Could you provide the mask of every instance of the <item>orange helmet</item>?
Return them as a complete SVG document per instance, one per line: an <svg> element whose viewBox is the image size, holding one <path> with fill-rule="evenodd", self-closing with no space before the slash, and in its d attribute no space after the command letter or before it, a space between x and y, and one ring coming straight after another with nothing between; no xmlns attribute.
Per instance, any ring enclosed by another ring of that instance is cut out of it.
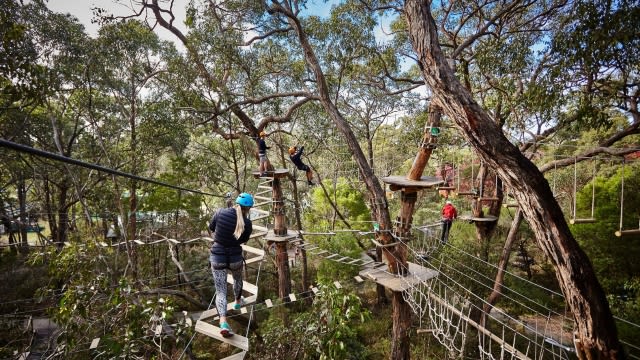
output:
<svg viewBox="0 0 640 360"><path fill-rule="evenodd" d="M294 146L290 146L292 147L289 147L288 151L290 155L293 155L296 151L296 147Z"/></svg>
<svg viewBox="0 0 640 360"><path fill-rule="evenodd" d="M265 137L267 135L265 131L261 131L259 135L261 137Z"/></svg>

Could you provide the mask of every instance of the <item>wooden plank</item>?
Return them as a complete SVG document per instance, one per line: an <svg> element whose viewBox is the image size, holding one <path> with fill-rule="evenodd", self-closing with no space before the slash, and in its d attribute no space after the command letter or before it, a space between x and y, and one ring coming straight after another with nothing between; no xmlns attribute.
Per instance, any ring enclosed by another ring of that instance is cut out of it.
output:
<svg viewBox="0 0 640 360"><path fill-rule="evenodd" d="M423 176L418 180L412 180L408 179L404 176L395 175L381 178L382 181L387 184L394 185L401 188L419 188L421 189L434 187L440 185L444 183L444 181L435 177L429 176Z"/></svg>
<svg viewBox="0 0 640 360"><path fill-rule="evenodd" d="M246 291L254 295L258 293L258 288L256 285L246 282L248 281L243 281L243 291ZM227 274L227 281L229 284L233 284L234 282L233 276L231 274Z"/></svg>
<svg viewBox="0 0 640 360"><path fill-rule="evenodd" d="M257 199L268 201L271 201L272 199L271 197L267 197L258 195L254 195L254 198Z"/></svg>
<svg viewBox="0 0 640 360"><path fill-rule="evenodd" d="M267 232L255 231L249 236L249 239L251 239L267 235Z"/></svg>
<svg viewBox="0 0 640 360"><path fill-rule="evenodd" d="M272 171L266 171L267 176L260 177L260 173L257 171L253 172L252 174L255 178L259 178L263 179L268 178L282 178L287 177L289 173L288 169L275 169Z"/></svg>
<svg viewBox="0 0 640 360"><path fill-rule="evenodd" d="M634 229L630 230L619 230L615 232L615 235L618 237L633 235L640 235L640 229Z"/></svg>
<svg viewBox="0 0 640 360"><path fill-rule="evenodd" d="M256 257L255 257L248 259L245 260L245 264L250 264L258 262L262 262L260 261L264 260L264 256L258 256Z"/></svg>
<svg viewBox="0 0 640 360"><path fill-rule="evenodd" d="M478 222L489 222L496 221L497 217L496 216L486 215L483 217L476 217L469 215L463 215L458 217L458 219L467 221Z"/></svg>
<svg viewBox="0 0 640 360"><path fill-rule="evenodd" d="M570 219L570 224L574 224L591 223L595 223L597 219L593 218L583 218L581 219L577 218L573 218L575 219Z"/></svg>
<svg viewBox="0 0 640 360"><path fill-rule="evenodd" d="M218 312L215 306L212 308L202 312L199 317L198 320L202 320L213 317L218 315Z"/></svg>
<svg viewBox="0 0 640 360"><path fill-rule="evenodd" d="M269 215L270 213L271 212L267 210L251 208L251 212L257 213L260 214L264 214Z"/></svg>
<svg viewBox="0 0 640 360"><path fill-rule="evenodd" d="M246 245L241 245L244 251L254 254L262 256L266 255L265 254L264 250Z"/></svg>
<svg viewBox="0 0 640 360"><path fill-rule="evenodd" d="M246 351L242 351L240 352L235 354L224 358L221 360L243 360L247 352Z"/></svg>
<svg viewBox="0 0 640 360"><path fill-rule="evenodd" d="M262 226L253 224L252 227L253 231L269 232L268 231L270 230L266 227Z"/></svg>
<svg viewBox="0 0 640 360"><path fill-rule="evenodd" d="M363 269L359 273L360 276L370 278L379 284L393 291L397 291L401 292L438 275L438 271L424 267L420 265L409 262L408 263L409 270L407 276L397 276L386 271L386 269L368 268Z"/></svg>
<svg viewBox="0 0 640 360"><path fill-rule="evenodd" d="M216 339L220 341L231 345L246 351L248 351L249 347L248 339L246 337L236 334L232 336L227 338L223 337L220 333L221 329L220 328L200 320L196 322L195 330L200 333Z"/></svg>
<svg viewBox="0 0 640 360"><path fill-rule="evenodd" d="M265 302L265 306L266 304L267 308L269 308L273 307L273 304L271 299L266 299Z"/></svg>
<svg viewBox="0 0 640 360"><path fill-rule="evenodd" d="M271 229L265 237L266 242L267 241L278 242L286 242L297 239L298 235L297 233L289 230L287 230L287 234L283 235L276 235L274 231L272 230Z"/></svg>

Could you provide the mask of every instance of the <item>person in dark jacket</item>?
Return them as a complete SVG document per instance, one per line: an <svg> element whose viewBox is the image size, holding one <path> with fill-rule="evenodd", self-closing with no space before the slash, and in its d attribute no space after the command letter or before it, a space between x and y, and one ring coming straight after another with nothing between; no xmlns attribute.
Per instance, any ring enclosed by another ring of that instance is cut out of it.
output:
<svg viewBox="0 0 640 360"><path fill-rule="evenodd" d="M447 200L445 205L442 210L442 226L441 243L445 243L448 241L449 233L453 220L457 218L457 209L453 206L452 202Z"/></svg>
<svg viewBox="0 0 640 360"><path fill-rule="evenodd" d="M243 265L243 251L241 245L249 240L252 230L252 223L249 218L249 212L254 203L252 195L242 192L236 199L234 207L220 209L216 211L211 220L209 226L214 241L210 251L210 261L216 292L216 306L220 319L221 336L226 337L233 336L233 332L227 322L227 269L231 272L234 281L233 288L235 299L234 309L239 310L243 305L241 296L243 283L242 269Z"/></svg>
<svg viewBox="0 0 640 360"><path fill-rule="evenodd" d="M266 150L270 148L266 144L265 140L266 136L266 131L261 131L257 140L258 151L259 161L259 172L261 177L266 175L266 171L267 171L269 163Z"/></svg>
<svg viewBox="0 0 640 360"><path fill-rule="evenodd" d="M313 176L312 171L310 167L302 162L301 156L302 156L304 150L304 146L299 148L299 150L297 146L291 146L288 150L291 160L298 170L305 171L308 183L308 185L314 185L313 180L312 182Z"/></svg>

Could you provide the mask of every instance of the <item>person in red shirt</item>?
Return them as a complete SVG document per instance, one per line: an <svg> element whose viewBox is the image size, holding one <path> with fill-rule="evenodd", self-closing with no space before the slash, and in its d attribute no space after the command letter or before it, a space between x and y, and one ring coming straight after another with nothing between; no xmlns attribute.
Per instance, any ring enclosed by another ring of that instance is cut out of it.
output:
<svg viewBox="0 0 640 360"><path fill-rule="evenodd" d="M442 227L441 242L445 244L448 240L449 235L449 231L451 227L452 221L457 218L457 210L453 205L451 201L446 201L445 205L442 209L441 214L442 212Z"/></svg>

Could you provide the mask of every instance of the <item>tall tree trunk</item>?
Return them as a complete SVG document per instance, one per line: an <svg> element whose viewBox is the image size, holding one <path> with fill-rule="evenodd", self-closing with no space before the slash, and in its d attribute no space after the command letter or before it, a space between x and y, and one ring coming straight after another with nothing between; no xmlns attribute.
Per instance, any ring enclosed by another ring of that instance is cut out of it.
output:
<svg viewBox="0 0 640 360"><path fill-rule="evenodd" d="M404 8L411 40L426 82L432 90L435 100L442 106L444 113L458 125L467 140L483 160L493 168L513 192L541 248L554 265L559 283L577 324L577 338L576 347L579 357L586 359L612 359L625 358L618 339L615 323L603 290L598 282L589 259L572 236L562 212L543 174L505 137L500 128L473 99L471 94L457 79L447 63L438 42L436 24L431 15L429 1L406 0Z"/></svg>
<svg viewBox="0 0 640 360"><path fill-rule="evenodd" d="M17 190L19 205L19 210L18 231L20 240L18 248L21 253L29 253L29 247L27 235L27 231L28 217L26 211L26 207L27 193L25 181L24 176L21 171L18 181L17 186Z"/></svg>
<svg viewBox="0 0 640 360"><path fill-rule="evenodd" d="M396 324L411 324L411 308L404 300L402 292L393 292L392 305L393 303L393 313L394 325L392 331L393 343L390 358L394 360L410 360L410 352L411 348L409 338L409 334L410 326L396 326Z"/></svg>
<svg viewBox="0 0 640 360"><path fill-rule="evenodd" d="M392 229L385 192L375 176L359 143L349 124L344 118L333 101L321 66L315 54L312 46L298 18L293 13L291 9L273 0L271 4L271 10L287 17L289 23L297 34L306 61L314 74L321 105L343 135L346 142L359 169L366 187L372 198L372 210L373 218L378 222L381 231L377 235L381 243L386 244L394 242L388 230ZM393 273L398 273L398 266L393 250L382 250L389 264L389 270Z"/></svg>
<svg viewBox="0 0 640 360"><path fill-rule="evenodd" d="M293 175L289 175L289 178L292 184L292 189L294 204L295 206L294 210L294 214L297 226L298 229L302 230L302 221L300 211L300 202L298 194L297 182L295 177ZM302 269L301 273L302 279L302 290L305 291L309 289L307 254L304 246L299 248L302 262ZM305 241L304 238L301 234L300 237L303 240L302 245Z"/></svg>
<svg viewBox="0 0 640 360"><path fill-rule="evenodd" d="M136 239L137 229L137 223L136 214L138 206L137 191L137 181L132 179L130 182L129 217L127 233L127 246L128 260L132 270L132 275L134 280L138 280L138 265L137 246L132 241ZM137 116L137 106L136 91L131 91L130 105L129 124L131 133L130 137L131 163L131 173L135 174L139 173L138 165L139 161L138 157L137 130L136 122ZM130 84L132 90L136 88L134 75L131 75Z"/></svg>
<svg viewBox="0 0 640 360"><path fill-rule="evenodd" d="M57 231L55 235L55 241L57 245L58 249L63 249L62 248L67 240L67 236L69 224L68 208L66 206L68 196L69 188L66 177L59 187L58 201L57 206Z"/></svg>
<svg viewBox="0 0 640 360"><path fill-rule="evenodd" d="M411 326L411 309L408 303L404 301L402 292L393 292L393 328L392 359L410 359L409 334L409 330ZM399 267L404 275L408 269L407 255L408 251L407 244L412 238L411 234L412 218L415 208L415 204L417 200L417 191L401 190L401 205L399 214L394 232L397 237L406 240L396 245L396 253L398 257ZM431 130L436 127L440 127L441 109L432 103L429 109L429 123L425 124L422 143L407 176L411 180L419 180L422 176L431 154L434 146L437 142L437 137Z"/></svg>

